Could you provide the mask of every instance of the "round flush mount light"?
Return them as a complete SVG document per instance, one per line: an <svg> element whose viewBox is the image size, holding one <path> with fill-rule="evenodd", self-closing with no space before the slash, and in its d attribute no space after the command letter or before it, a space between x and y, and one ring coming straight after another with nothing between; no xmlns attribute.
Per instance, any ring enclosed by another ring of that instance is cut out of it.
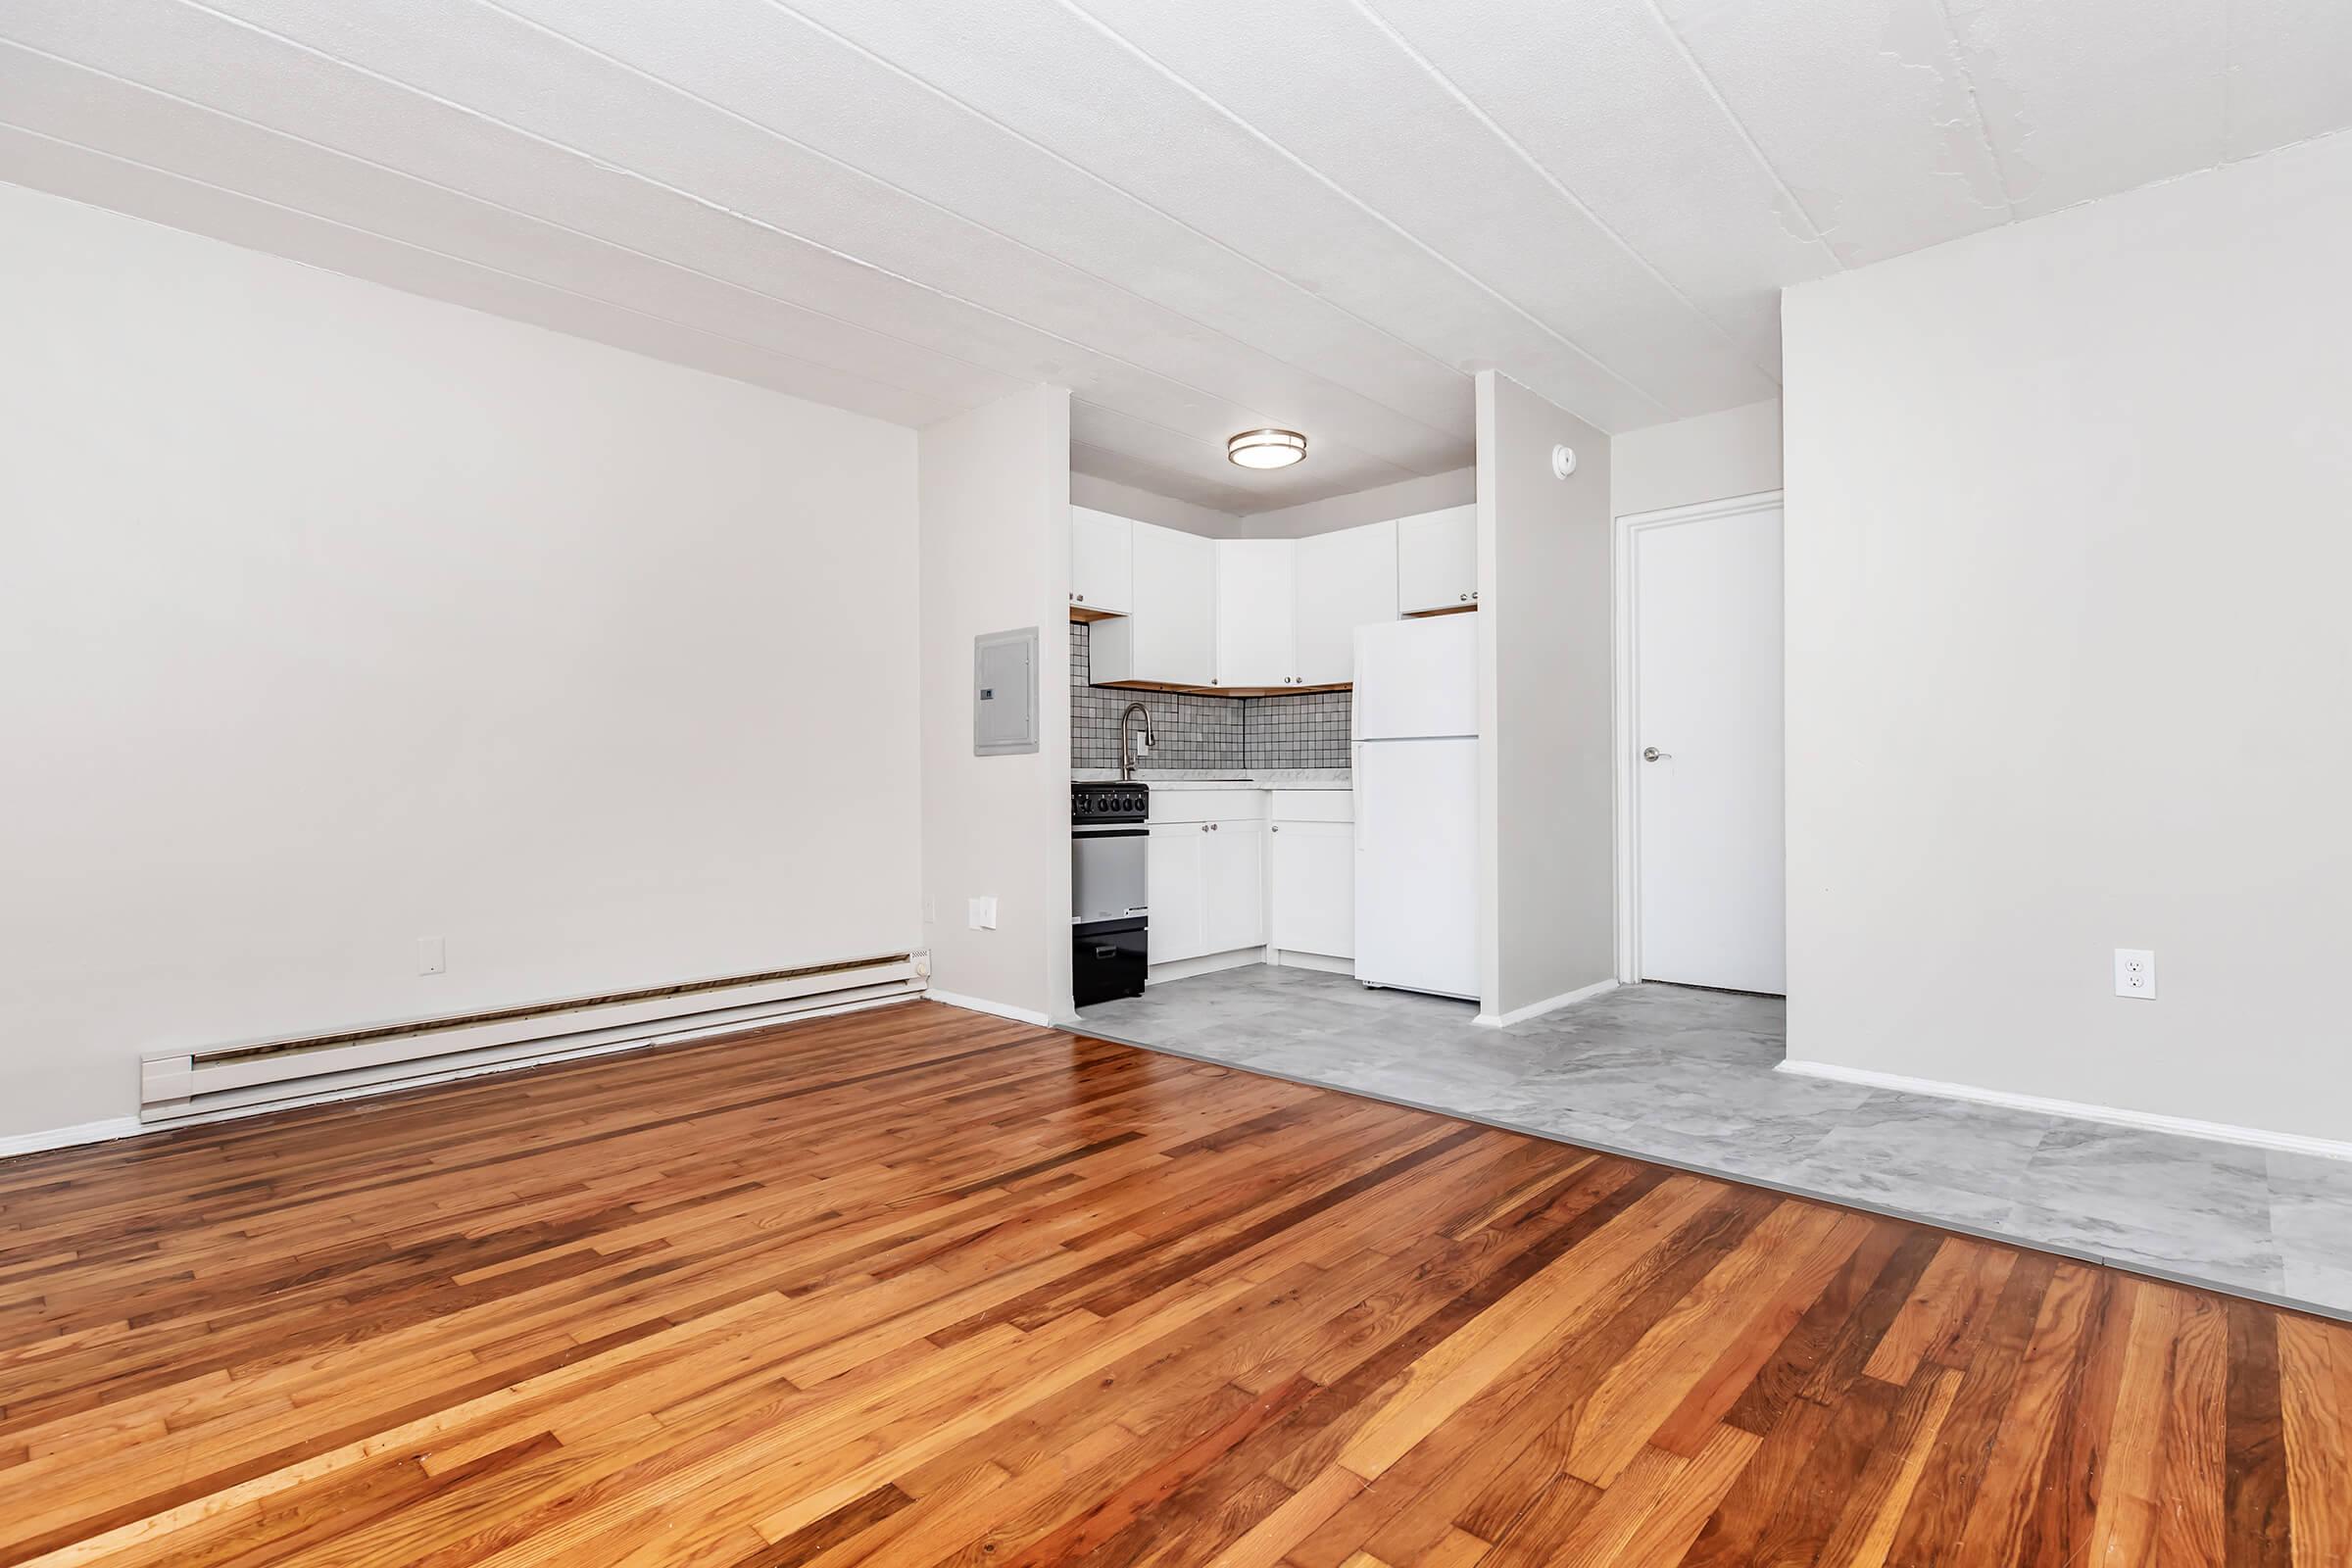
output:
<svg viewBox="0 0 2352 1568"><path fill-rule="evenodd" d="M1264 427L1235 434L1227 441L1227 455L1230 462L1246 468L1269 469L1287 466L1302 461L1306 453L1306 437L1299 432L1276 427Z"/></svg>

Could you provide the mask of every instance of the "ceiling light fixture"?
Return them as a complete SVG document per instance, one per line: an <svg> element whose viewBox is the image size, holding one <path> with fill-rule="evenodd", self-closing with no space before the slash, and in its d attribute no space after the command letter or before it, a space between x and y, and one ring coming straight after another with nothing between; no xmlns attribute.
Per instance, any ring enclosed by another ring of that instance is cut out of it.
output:
<svg viewBox="0 0 2352 1568"><path fill-rule="evenodd" d="M1306 437L1298 431L1275 427L1263 427L1235 434L1227 441L1227 455L1230 462L1245 468L1269 469L1287 466L1302 461L1306 454Z"/></svg>

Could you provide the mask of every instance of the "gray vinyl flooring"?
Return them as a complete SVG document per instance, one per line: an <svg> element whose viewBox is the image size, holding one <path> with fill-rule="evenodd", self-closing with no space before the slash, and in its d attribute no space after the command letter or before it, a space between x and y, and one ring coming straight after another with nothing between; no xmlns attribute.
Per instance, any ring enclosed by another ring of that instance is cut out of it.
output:
<svg viewBox="0 0 2352 1568"><path fill-rule="evenodd" d="M1085 1008L1078 1026L1088 1033L1797 1193L2352 1320L2352 1163L1780 1073L1786 1011L1780 1000L1650 984L1623 989L1505 1030L1473 1026L1469 1004L1363 986L1320 971L1255 965L1153 986L1147 996Z"/></svg>

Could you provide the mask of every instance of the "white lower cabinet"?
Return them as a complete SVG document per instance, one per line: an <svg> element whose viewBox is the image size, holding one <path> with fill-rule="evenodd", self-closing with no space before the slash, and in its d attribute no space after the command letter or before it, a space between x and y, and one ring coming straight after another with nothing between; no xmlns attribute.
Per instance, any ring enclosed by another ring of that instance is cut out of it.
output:
<svg viewBox="0 0 2352 1568"><path fill-rule="evenodd" d="M1147 849L1148 896L1150 900L1149 961L1156 964L1263 945L1266 940L1265 896L1265 823L1261 820L1228 820L1165 823L1151 826Z"/></svg>
<svg viewBox="0 0 2352 1568"><path fill-rule="evenodd" d="M1152 825L1146 850L1149 904L1148 961L1156 964L1200 956L1210 951L1205 942L1202 866L1208 834L1203 823L1180 822Z"/></svg>
<svg viewBox="0 0 2352 1568"><path fill-rule="evenodd" d="M1267 855L1270 917L1268 945L1279 950L1347 958L1353 954L1353 827L1349 821L1288 821L1270 823Z"/></svg>
<svg viewBox="0 0 2352 1568"><path fill-rule="evenodd" d="M1266 942L1266 824L1261 821L1229 820L1210 823L1202 864L1202 913L1207 953L1219 953L1262 945Z"/></svg>
<svg viewBox="0 0 2352 1568"><path fill-rule="evenodd" d="M1353 907L1352 798L1348 791L1250 790L1170 791L1152 795L1147 852L1150 963L1156 965L1262 947L1343 959L1352 955Z"/></svg>

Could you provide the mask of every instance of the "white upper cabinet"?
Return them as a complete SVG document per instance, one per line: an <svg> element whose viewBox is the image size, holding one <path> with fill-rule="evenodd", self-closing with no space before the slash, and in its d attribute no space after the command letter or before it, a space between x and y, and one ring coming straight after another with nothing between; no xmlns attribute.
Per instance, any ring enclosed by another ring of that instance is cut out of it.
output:
<svg viewBox="0 0 2352 1568"><path fill-rule="evenodd" d="M1091 678L1097 684L1125 683L1205 687L1214 684L1217 648L1216 555L1213 540L1138 521L1130 524L1132 570L1128 613L1094 623L1091 644Z"/></svg>
<svg viewBox="0 0 2352 1568"><path fill-rule="evenodd" d="M1297 683L1296 649L1293 625L1296 544L1289 540L1219 540L1215 542L1217 610L1216 683L1225 688L1276 688Z"/></svg>
<svg viewBox="0 0 2352 1568"><path fill-rule="evenodd" d="M1249 693L1351 683L1353 633L1358 626L1392 621L1402 612L1470 607L1472 508L1465 508L1295 540L1215 540L1082 507L1071 508L1071 617L1093 621L1090 676L1096 684L1159 686ZM1400 595L1399 570L1416 564L1433 585Z"/></svg>
<svg viewBox="0 0 2352 1568"><path fill-rule="evenodd" d="M1071 569L1070 606L1082 613L1124 614L1131 612L1134 574L1133 532L1136 525L1128 518L1087 508L1071 507Z"/></svg>
<svg viewBox="0 0 2352 1568"><path fill-rule="evenodd" d="M1313 687L1352 681L1352 633L1357 626L1395 620L1399 613L1397 523L1387 521L1297 540L1294 576L1295 683Z"/></svg>
<svg viewBox="0 0 2352 1568"><path fill-rule="evenodd" d="M1396 521L1396 560L1399 611L1407 615L1471 608L1477 601L1476 506L1466 505L1405 517Z"/></svg>

